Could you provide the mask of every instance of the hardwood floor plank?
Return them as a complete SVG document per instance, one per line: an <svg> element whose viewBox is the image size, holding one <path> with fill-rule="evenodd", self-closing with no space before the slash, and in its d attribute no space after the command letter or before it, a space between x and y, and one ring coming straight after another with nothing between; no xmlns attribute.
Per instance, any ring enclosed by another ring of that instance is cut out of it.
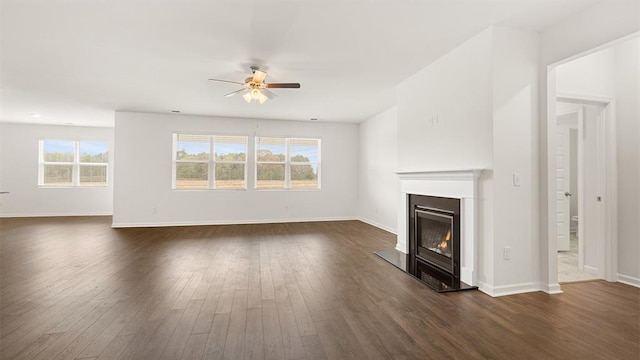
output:
<svg viewBox="0 0 640 360"><path fill-rule="evenodd" d="M247 320L247 289L242 289L240 290L236 290L234 294L233 304L226 341L224 348L223 359L242 359L244 355L244 348Z"/></svg>
<svg viewBox="0 0 640 360"><path fill-rule="evenodd" d="M186 345L182 354L179 360L198 360L202 359L205 349L208 337L208 333L199 333L190 335Z"/></svg>
<svg viewBox="0 0 640 360"><path fill-rule="evenodd" d="M285 357L281 328L278 313L277 304L275 300L264 300L262 306L264 347L265 359L271 359L275 360L284 359Z"/></svg>
<svg viewBox="0 0 640 360"><path fill-rule="evenodd" d="M213 319L211 330L208 337L203 358L206 359L223 359L223 357L230 321L231 313L223 313L221 314L216 314Z"/></svg>
<svg viewBox="0 0 640 360"><path fill-rule="evenodd" d="M304 357L304 350L297 325L295 316L289 297L288 293L285 287L279 286L275 288L276 296L276 300L278 315L281 327L283 345L286 359L296 359Z"/></svg>
<svg viewBox="0 0 640 360"><path fill-rule="evenodd" d="M192 329L203 304L204 300L191 300L187 305L178 323L166 345L162 354L161 359L171 360L180 358L191 335Z"/></svg>
<svg viewBox="0 0 640 360"><path fill-rule="evenodd" d="M262 308L250 308L247 310L246 323L246 332L243 357L245 359L255 359L257 360L264 359L264 346L263 327Z"/></svg>

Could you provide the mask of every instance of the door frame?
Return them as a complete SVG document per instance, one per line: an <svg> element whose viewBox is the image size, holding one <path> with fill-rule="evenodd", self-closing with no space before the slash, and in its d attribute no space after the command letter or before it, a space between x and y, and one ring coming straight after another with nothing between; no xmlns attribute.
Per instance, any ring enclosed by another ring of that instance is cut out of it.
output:
<svg viewBox="0 0 640 360"><path fill-rule="evenodd" d="M615 99L611 98L577 94L556 94L555 87L556 76L554 67L548 72L547 111L547 184L548 188L547 209L548 232L547 236L548 246L549 283L553 285L552 293L560 293L561 289L558 283L557 254L557 236L556 217L556 176L555 172L556 144L555 138L556 128L556 101L604 106L603 118L600 124L601 136L598 137L598 147L604 151L601 157L602 166L605 170L598 179L598 187L600 195L604 201L598 208L598 223L602 224L597 232L604 235L598 242L598 276L608 281L617 281L617 174L615 120Z"/></svg>

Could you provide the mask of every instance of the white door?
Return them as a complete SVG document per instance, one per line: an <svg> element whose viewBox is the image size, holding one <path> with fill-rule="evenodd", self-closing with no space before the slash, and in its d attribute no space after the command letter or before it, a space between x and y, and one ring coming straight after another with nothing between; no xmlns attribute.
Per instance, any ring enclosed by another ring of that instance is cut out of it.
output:
<svg viewBox="0 0 640 360"><path fill-rule="evenodd" d="M570 175L569 130L568 126L556 126L556 198L558 251L570 251L570 196L573 196L570 192Z"/></svg>

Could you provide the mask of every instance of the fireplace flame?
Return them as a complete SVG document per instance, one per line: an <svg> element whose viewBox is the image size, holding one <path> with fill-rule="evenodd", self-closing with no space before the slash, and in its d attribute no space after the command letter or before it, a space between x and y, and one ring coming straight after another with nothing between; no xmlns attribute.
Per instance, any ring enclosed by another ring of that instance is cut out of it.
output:
<svg viewBox="0 0 640 360"><path fill-rule="evenodd" d="M448 246L448 243L451 239L451 230L448 230L448 231L444 239L438 246L438 248L445 250Z"/></svg>

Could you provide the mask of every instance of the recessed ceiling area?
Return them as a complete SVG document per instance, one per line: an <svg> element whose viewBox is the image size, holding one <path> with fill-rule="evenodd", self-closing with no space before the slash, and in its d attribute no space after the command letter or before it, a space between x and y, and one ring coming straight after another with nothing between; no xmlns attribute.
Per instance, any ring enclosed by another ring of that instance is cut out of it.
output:
<svg viewBox="0 0 640 360"><path fill-rule="evenodd" d="M450 0L414 1L403 0L279 1L264 0L210 1L169 0L158 2L135 0L85 1L75 0L2 0L0 12L1 121L8 122L113 126L114 112L118 110L169 113L177 109L183 114L191 114L264 119L305 120L312 118L337 122L359 122L394 105L396 85L434 61L474 34L493 24L540 30L594 4L596 0L553 0L470 1ZM301 89L279 89L277 98L263 104L247 103L240 97L224 98L226 94L238 88L232 84L212 83L209 78L237 80L249 76L253 64L268 73L270 82L300 82Z"/></svg>

